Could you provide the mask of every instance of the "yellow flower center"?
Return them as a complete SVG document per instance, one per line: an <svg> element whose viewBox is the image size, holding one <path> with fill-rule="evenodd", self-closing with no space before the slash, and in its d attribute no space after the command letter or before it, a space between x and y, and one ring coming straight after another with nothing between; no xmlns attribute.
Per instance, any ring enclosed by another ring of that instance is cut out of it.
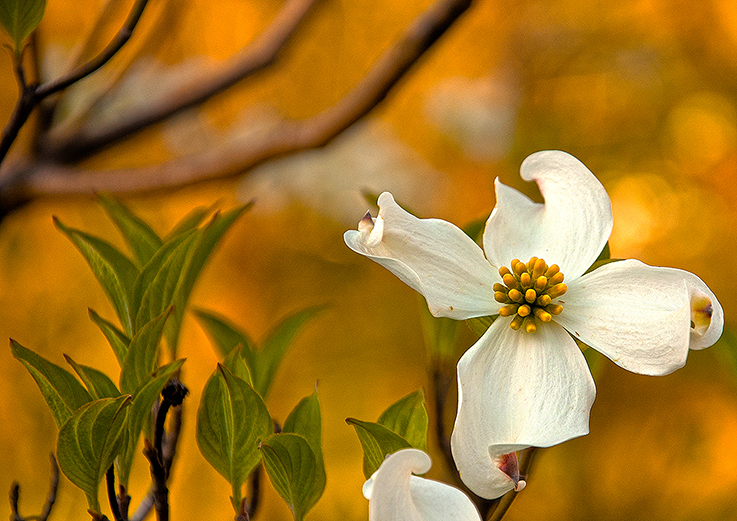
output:
<svg viewBox="0 0 737 521"><path fill-rule="evenodd" d="M504 266L499 269L499 273L502 278L504 284L496 283L493 288L496 301L505 305L499 311L500 316L505 317L513 316L509 326L516 331L522 328L530 334L537 330L537 319L541 322L550 322L553 315L559 315L563 309L561 305L551 302L566 293L568 287L563 283L564 277L556 263L550 266L542 259L533 256L526 264L518 259L511 260L511 269Z"/></svg>

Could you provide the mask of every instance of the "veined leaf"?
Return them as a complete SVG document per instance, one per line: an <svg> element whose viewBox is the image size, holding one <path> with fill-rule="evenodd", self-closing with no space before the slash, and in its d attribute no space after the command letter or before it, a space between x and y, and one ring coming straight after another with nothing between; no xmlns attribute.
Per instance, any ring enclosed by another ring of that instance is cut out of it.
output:
<svg viewBox="0 0 737 521"><path fill-rule="evenodd" d="M248 361L250 367L252 360L252 354L255 350L255 344L245 332L240 331L233 325L224 318L215 314L202 309L196 309L192 311L200 322L213 343L216 350L221 357L224 357L231 353L236 346L240 345L242 350L243 356Z"/></svg>
<svg viewBox="0 0 737 521"><path fill-rule="evenodd" d="M0 0L0 23L13 41L14 49L17 57L20 53L23 42L28 35L37 28L43 17L45 6L45 0Z"/></svg>
<svg viewBox="0 0 737 521"><path fill-rule="evenodd" d="M315 472L311 489L314 496L309 498L310 506L317 502L325 489L326 477L321 442L322 434L321 413L316 389L313 394L302 399L292 411L286 420L282 429L282 433L293 433L302 436L309 444L315 457Z"/></svg>
<svg viewBox="0 0 737 521"><path fill-rule="evenodd" d="M261 457L257 448L258 442L273 433L272 421L265 404L256 391L245 381L235 376L219 363L218 368L205 385L198 410L197 423L197 442L201 452L205 458L231 485L233 493L233 504L239 505L241 497L241 486L258 463Z"/></svg>
<svg viewBox="0 0 737 521"><path fill-rule="evenodd" d="M264 465L267 473L275 489L288 504L294 516L295 521L301 521L309 510L318 500L324 487L324 482L320 483L316 478L317 466L314 453L309 443L300 435L288 433L272 435L261 442L259 448L263 456Z"/></svg>
<svg viewBox="0 0 737 521"><path fill-rule="evenodd" d="M198 239L189 253L171 302L175 308L171 323L166 332L168 344L175 354L178 341L179 331L189 297L196 281L210 255L225 233L236 220L250 207L250 203L221 214L216 213L207 225L203 227L198 235Z"/></svg>
<svg viewBox="0 0 737 521"><path fill-rule="evenodd" d="M364 452L363 465L363 470L364 474L367 479L377 470L383 462L386 456L404 448L411 448L410 443L400 436L382 425L370 422L366 422L351 418L347 418L346 422L354 427L361 443Z"/></svg>
<svg viewBox="0 0 737 521"><path fill-rule="evenodd" d="M290 315L280 322L265 338L258 353L254 356L257 366L250 369L254 380L254 387L264 398L268 393L280 363L297 334L305 324L326 307L323 306L313 306Z"/></svg>
<svg viewBox="0 0 737 521"><path fill-rule="evenodd" d="M124 395L117 398L107 398L93 401L79 408L62 426L59 432L57 450L59 466L67 477L87 495L89 508L99 512L98 490L100 482L122 447L125 435L126 416L125 409L130 403L130 396Z"/></svg>
<svg viewBox="0 0 737 521"><path fill-rule="evenodd" d="M239 343L223 360L223 365L232 373L236 376L246 381L249 385L253 386L253 384L250 371L241 353L242 349L241 345Z"/></svg>
<svg viewBox="0 0 737 521"><path fill-rule="evenodd" d="M166 310L165 312L145 324L132 339L121 369L120 380L121 391L128 394L133 394L140 385L148 379L155 369L158 356L158 351L161 335L170 310Z"/></svg>
<svg viewBox="0 0 737 521"><path fill-rule="evenodd" d="M121 233L121 234L133 253L141 267L145 265L161 247L163 243L161 239L148 224L132 213L129 209L116 199L104 194L98 194L98 199L104 209Z"/></svg>
<svg viewBox="0 0 737 521"><path fill-rule="evenodd" d="M24 365L36 382L51 411L59 428L72 414L78 408L92 400L90 395L79 381L70 373L61 367L49 361L11 339L10 343L13 356Z"/></svg>
<svg viewBox="0 0 737 521"><path fill-rule="evenodd" d="M142 383L134 394L127 416L127 434L125 442L118 459L118 477L121 484L127 487L139 437L142 431L146 431L150 438L152 411L155 403L162 390L169 380L182 366L184 359L180 359L161 367L147 380Z"/></svg>
<svg viewBox="0 0 737 521"><path fill-rule="evenodd" d="M115 398L121 395L121 394L114 382L104 373L94 368L78 364L68 355L64 355L65 359L69 363L85 385L92 399L109 398Z"/></svg>
<svg viewBox="0 0 737 521"><path fill-rule="evenodd" d="M470 319L466 319L465 322L474 333L480 338L488 329L498 315L494 316L490 316L476 317Z"/></svg>
<svg viewBox="0 0 737 521"><path fill-rule="evenodd" d="M225 319L212 313L202 310L195 310L196 316L222 356L232 351L233 347L240 344L242 346L241 353L247 364L253 381L253 387L261 396L265 397L269 391L277 370L289 347L301 328L312 318L325 308L322 306L314 306L288 316L273 328L264 341L261 348L257 349L253 342L246 333L239 330Z"/></svg>
<svg viewBox="0 0 737 521"><path fill-rule="evenodd" d="M54 222L58 229L68 237L86 259L97 279L103 288L117 313L126 334L132 335L133 327L131 307L132 293L135 282L139 272L137 267L124 255L108 243L100 239L64 225L58 219L54 218Z"/></svg>
<svg viewBox="0 0 737 521"><path fill-rule="evenodd" d="M108 341L116 357L121 367L127 353L130 342L130 338L113 324L102 318L94 311L90 309L88 311L91 319L100 329Z"/></svg>
<svg viewBox="0 0 737 521"><path fill-rule="evenodd" d="M389 407L378 419L378 423L386 427L403 438L413 447L427 452L427 444L428 415L424 405L425 400L423 391L420 389L401 399Z"/></svg>
<svg viewBox="0 0 737 521"><path fill-rule="evenodd" d="M461 323L460 321L442 317L434 317L428 309L424 299L420 303L420 316L423 335L428 355L432 361L438 359L453 363L455 366L457 341L459 336Z"/></svg>
<svg viewBox="0 0 737 521"><path fill-rule="evenodd" d="M180 276L188 251L196 239L197 230L190 230L166 241L143 268L135 282L132 300L132 307L136 314L136 324L143 323L157 315L157 310L164 310L171 302L173 293Z"/></svg>

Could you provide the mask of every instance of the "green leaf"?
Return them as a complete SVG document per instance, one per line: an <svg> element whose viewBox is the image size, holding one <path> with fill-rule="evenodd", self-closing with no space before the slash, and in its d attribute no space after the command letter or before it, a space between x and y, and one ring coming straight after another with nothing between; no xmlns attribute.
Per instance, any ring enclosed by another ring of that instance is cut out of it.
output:
<svg viewBox="0 0 737 521"><path fill-rule="evenodd" d="M499 315L494 316L489 316L477 317L465 320L466 323L473 332L480 338L488 329L493 322Z"/></svg>
<svg viewBox="0 0 737 521"><path fill-rule="evenodd" d="M81 407L64 423L59 432L57 447L57 453L59 466L70 481L85 492L90 509L100 512L98 496L99 484L121 449L125 438L126 415L125 411L132 397L125 395L117 398L106 398L93 401Z"/></svg>
<svg viewBox="0 0 737 521"><path fill-rule="evenodd" d="M108 341L118 361L119 365L122 365L128 350L130 342L130 338L113 324L104 319L91 309L89 309L88 311L91 319L100 329Z"/></svg>
<svg viewBox="0 0 737 521"><path fill-rule="evenodd" d="M213 207L211 206L207 207L203 206L194 209L184 216L172 229L166 236L165 240L169 240L182 233L190 231L200 226L213 211Z"/></svg>
<svg viewBox="0 0 737 521"><path fill-rule="evenodd" d="M324 306L313 306L290 315L280 322L267 336L263 342L260 350L254 353L253 365L249 365L254 382L254 388L265 398L269 391L277 370L284 356L297 334L305 324L325 308Z"/></svg>
<svg viewBox="0 0 737 521"><path fill-rule="evenodd" d="M86 259L97 279L103 288L117 313L126 334L132 335L133 326L131 308L132 292L139 272L137 267L124 255L108 243L98 238L65 226L58 219L54 218L54 222L58 229L68 237Z"/></svg>
<svg viewBox="0 0 737 521"><path fill-rule="evenodd" d="M218 363L218 369L209 379L203 391L197 415L197 442L201 452L205 458L231 485L233 493L233 504L239 505L241 497L241 486L259 462L261 456L257 448L258 442L273 433L273 424L265 404L256 391L245 381L235 376L224 366Z"/></svg>
<svg viewBox="0 0 737 521"><path fill-rule="evenodd" d="M290 345L302 327L311 319L324 309L324 306L314 306L288 316L273 328L264 341L261 348L257 349L246 333L239 330L224 318L212 313L200 309L193 311L218 351L222 356L233 351L234 346L242 345L241 353L247 364L253 381L253 387L262 397L266 397L269 391L277 370Z"/></svg>
<svg viewBox="0 0 737 521"><path fill-rule="evenodd" d="M171 303L173 293L182 271L185 260L188 252L196 240L197 230L191 230L165 242L144 267L135 281L132 297L132 309L136 311L136 325L141 325L155 316L158 310L166 309Z"/></svg>
<svg viewBox="0 0 737 521"><path fill-rule="evenodd" d="M401 399L389 407L378 419L378 423L389 429L403 438L413 447L421 450L427 452L427 441L428 415L424 405L425 401L423 390L419 389Z"/></svg>
<svg viewBox="0 0 737 521"><path fill-rule="evenodd" d="M98 200L110 218L119 230L124 239L131 249L140 266L145 266L153 256L161 247L163 243L161 239L148 224L135 215L125 206L117 200L105 194L98 194Z"/></svg>
<svg viewBox="0 0 737 521"><path fill-rule="evenodd" d="M0 0L0 23L13 41L16 57L20 54L21 47L23 42L28 35L37 28L43 17L45 6L45 0Z"/></svg>
<svg viewBox="0 0 737 521"><path fill-rule="evenodd" d="M366 422L351 418L347 418L346 422L354 427L364 452L363 465L363 470L364 474L367 479L376 471L384 460L386 456L404 448L411 448L411 444L406 440L386 427L377 423Z"/></svg>
<svg viewBox="0 0 737 521"><path fill-rule="evenodd" d="M176 348L178 341L179 331L189 297L196 281L202 269L215 247L228 229L252 204L247 204L223 213L216 213L207 225L203 227L198 235L198 240L190 251L180 278L175 290L171 303L174 307L174 314L172 322L167 331L167 340L172 352L176 354Z"/></svg>
<svg viewBox="0 0 737 521"><path fill-rule="evenodd" d="M223 360L223 365L232 373L236 376L246 381L249 385L253 386L252 378L248 367L241 353L242 349L241 345L239 343Z"/></svg>
<svg viewBox="0 0 737 521"><path fill-rule="evenodd" d="M481 218L473 221L467 224L462 228L464 232L472 238L475 242L480 243L482 242L483 233L488 218Z"/></svg>
<svg viewBox="0 0 737 521"><path fill-rule="evenodd" d="M170 309L166 311L143 326L140 330L132 339L121 369L120 380L120 388L123 393L133 394L140 385L149 378L156 367L159 344L164 325L170 313Z"/></svg>
<svg viewBox="0 0 737 521"><path fill-rule="evenodd" d="M136 390L128 412L126 440L118 459L118 477L121 484L127 487L134 457L136 453L136 448L141 432L145 430L150 437L152 414L152 410L157 399L164 387L170 379L182 366L184 359L180 359L161 367L146 381Z"/></svg>
<svg viewBox="0 0 737 521"><path fill-rule="evenodd" d="M11 339L10 343L13 356L24 365L36 382L51 410L58 427L62 425L72 414L78 408L92 400L90 395L79 381L70 373L61 367L49 361Z"/></svg>
<svg viewBox="0 0 737 521"><path fill-rule="evenodd" d="M255 349L255 345L245 332L240 331L223 317L202 309L196 309L192 311L197 319L198 319L220 356L224 357L231 353L236 346L241 345L243 355L249 362L249 366L252 366L253 356Z"/></svg>
<svg viewBox="0 0 737 521"><path fill-rule="evenodd" d="M617 262L623 259L611 258L610 254L609 243L607 242L596 260L588 269L585 273L588 273L604 265L613 262Z"/></svg>
<svg viewBox="0 0 737 521"><path fill-rule="evenodd" d="M314 453L309 443L301 435L286 433L273 435L261 442L259 447L263 456L265 469L275 489L286 502L292 511L295 521L301 521L305 515L321 496L324 483L320 484L316 479L316 471L317 467Z"/></svg>
<svg viewBox="0 0 737 521"><path fill-rule="evenodd" d="M320 405L316 389L313 394L302 399L292 411L286 420L282 429L282 433L291 433L300 435L307 441L315 456L315 470L312 487L314 499L310 506L318 500L324 490L326 479L326 474L321 443L322 435L322 427Z"/></svg>
<svg viewBox="0 0 737 521"><path fill-rule="evenodd" d="M85 385L92 399L109 398L115 398L121 395L121 394L114 382L104 373L94 368L78 364L68 355L64 355L65 359L69 363Z"/></svg>

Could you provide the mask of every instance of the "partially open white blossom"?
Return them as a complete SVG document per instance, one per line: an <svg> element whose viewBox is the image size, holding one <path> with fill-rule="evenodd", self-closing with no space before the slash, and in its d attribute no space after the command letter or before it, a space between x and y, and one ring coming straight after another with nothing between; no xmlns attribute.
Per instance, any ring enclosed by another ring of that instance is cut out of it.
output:
<svg viewBox="0 0 737 521"><path fill-rule="evenodd" d="M462 491L443 483L419 477L413 474L424 474L431 468L430 456L418 449L403 449L388 456L379 468L364 485L363 494L369 501L369 521L482 521L473 503Z"/></svg>
<svg viewBox="0 0 737 521"><path fill-rule="evenodd" d="M388 192L379 197L381 227L362 220L362 231L347 231L343 237L349 248L378 262L424 296L433 315L460 319L499 314L485 334L463 355L458 365L459 407L451 442L453 454L465 485L482 497L495 498L515 488L516 451L532 446L545 447L588 433L589 412L595 398L595 386L583 355L572 338L577 338L629 371L650 375L665 375L684 365L689 349L701 349L716 343L723 329L723 311L716 297L699 277L683 270L649 266L634 260L607 263L586 274L606 244L613 225L610 200L603 186L579 160L561 151L542 151L529 156L521 166L522 178L537 183L546 203L537 204L518 191L496 181L497 202L483 233L483 250L456 226L438 219L418 219L400 208Z"/></svg>

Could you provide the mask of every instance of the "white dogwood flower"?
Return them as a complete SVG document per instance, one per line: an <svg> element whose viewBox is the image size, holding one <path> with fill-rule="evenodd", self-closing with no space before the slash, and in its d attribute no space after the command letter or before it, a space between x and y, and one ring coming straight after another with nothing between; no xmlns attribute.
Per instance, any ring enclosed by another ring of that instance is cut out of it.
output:
<svg viewBox="0 0 737 521"><path fill-rule="evenodd" d="M461 491L446 484L412 475L426 473L431 467L430 457L419 449L403 449L388 456L379 468L364 485L363 494L369 501L369 521L481 521L481 517L470 499Z"/></svg>
<svg viewBox="0 0 737 521"><path fill-rule="evenodd" d="M518 191L496 181L497 203L485 226L482 249L456 226L438 219L418 219L400 208L388 192L379 196L380 213L375 220L367 213L356 230L346 232L343 239L350 248L386 267L407 284L425 296L432 315L460 319L499 315L482 337L463 356L458 364L459 406L452 438L453 455L465 485L482 497L495 498L516 487L517 451L530 446L545 447L588 433L589 412L595 398L595 386L582 352L571 337L577 338L629 371L650 375L665 375L684 365L689 349L701 349L716 343L723 329L723 311L714 294L699 277L683 270L649 266L633 259L607 263L586 274L608 241L613 222L609 197L600 182L580 161L561 151L542 151L529 156L521 166L522 178L537 183L546 203L537 204Z"/></svg>

